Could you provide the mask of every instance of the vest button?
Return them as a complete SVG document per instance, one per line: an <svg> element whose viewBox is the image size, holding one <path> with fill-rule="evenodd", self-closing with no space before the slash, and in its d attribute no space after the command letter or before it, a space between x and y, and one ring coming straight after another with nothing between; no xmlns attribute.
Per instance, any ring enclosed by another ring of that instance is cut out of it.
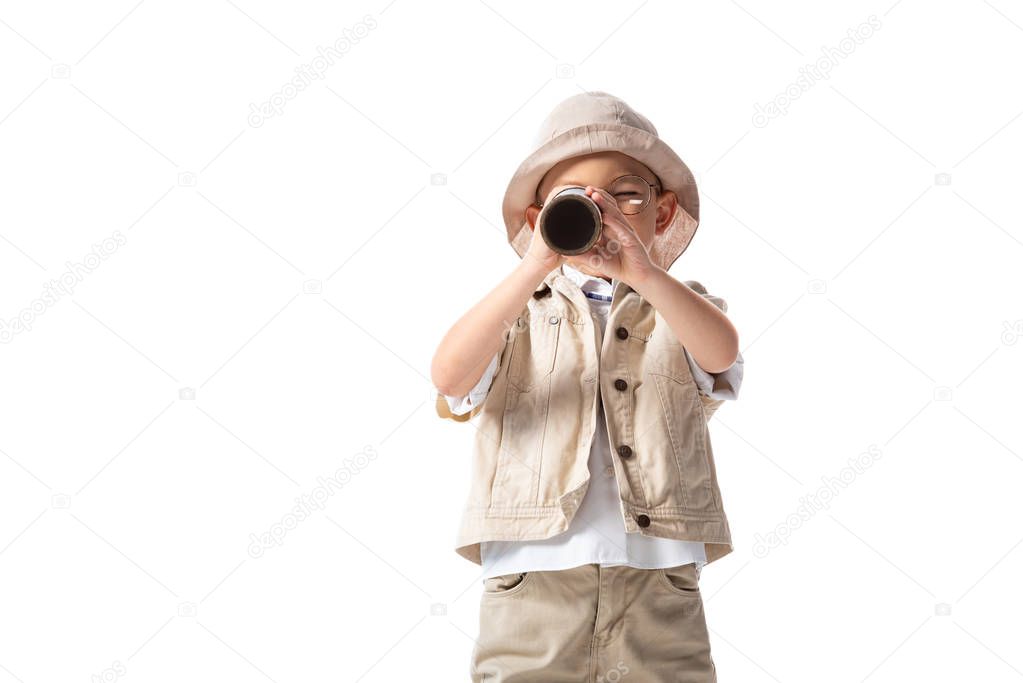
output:
<svg viewBox="0 0 1023 683"><path fill-rule="evenodd" d="M623 340L627 339L629 335L628 330L624 327L618 327L616 330L616 334L617 338Z"/></svg>
<svg viewBox="0 0 1023 683"><path fill-rule="evenodd" d="M632 450L630 446L622 444L618 448L618 454L623 458L629 458L632 454Z"/></svg>
<svg viewBox="0 0 1023 683"><path fill-rule="evenodd" d="M625 380L620 378L615 380L614 385L615 388L620 391L625 391L628 385Z"/></svg>
<svg viewBox="0 0 1023 683"><path fill-rule="evenodd" d="M641 514L637 516L636 521L639 526L644 528L650 526L650 518L645 514Z"/></svg>
<svg viewBox="0 0 1023 683"><path fill-rule="evenodd" d="M549 319L549 323L553 325L554 325L558 324L560 319L556 316L551 316Z"/></svg>

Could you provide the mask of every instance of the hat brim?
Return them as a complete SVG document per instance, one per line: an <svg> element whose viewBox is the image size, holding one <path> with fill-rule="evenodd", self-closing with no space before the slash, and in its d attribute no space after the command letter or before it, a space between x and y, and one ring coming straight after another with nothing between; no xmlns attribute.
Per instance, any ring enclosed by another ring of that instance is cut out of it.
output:
<svg viewBox="0 0 1023 683"><path fill-rule="evenodd" d="M632 126L602 123L581 126L562 132L541 145L521 163L509 182L502 205L502 211L509 242L520 258L524 257L532 238L532 231L525 217L525 209L536 202L536 190L544 175L560 161L582 155L607 151L618 151L634 158L645 165L658 176L663 190L672 190L678 198L678 205L669 227L656 236L649 250L652 262L666 270L687 248L699 224L699 198L695 180L690 170L677 154L657 136Z"/></svg>

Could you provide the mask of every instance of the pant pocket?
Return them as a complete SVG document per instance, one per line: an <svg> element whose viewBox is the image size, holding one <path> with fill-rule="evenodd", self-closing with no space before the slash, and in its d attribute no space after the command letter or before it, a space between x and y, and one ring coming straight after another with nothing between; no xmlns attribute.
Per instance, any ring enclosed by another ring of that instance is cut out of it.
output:
<svg viewBox="0 0 1023 683"><path fill-rule="evenodd" d="M699 575L695 562L681 565L658 569L658 577L665 588L674 594L695 598L700 598Z"/></svg>
<svg viewBox="0 0 1023 683"><path fill-rule="evenodd" d="M501 597L520 592L525 587L534 572L514 572L486 578L483 582L484 586L483 591L483 597Z"/></svg>

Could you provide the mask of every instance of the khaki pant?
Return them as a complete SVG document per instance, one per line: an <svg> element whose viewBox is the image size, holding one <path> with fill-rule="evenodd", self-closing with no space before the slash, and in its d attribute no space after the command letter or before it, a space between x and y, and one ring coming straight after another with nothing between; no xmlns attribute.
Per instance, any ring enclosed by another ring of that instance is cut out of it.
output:
<svg viewBox="0 0 1023 683"><path fill-rule="evenodd" d="M564 570L515 573L485 579L481 598L479 638L471 656L471 681L491 683L653 683L709 683L717 681L695 566L691 563L665 569L638 569L626 566L604 567L592 563Z"/></svg>

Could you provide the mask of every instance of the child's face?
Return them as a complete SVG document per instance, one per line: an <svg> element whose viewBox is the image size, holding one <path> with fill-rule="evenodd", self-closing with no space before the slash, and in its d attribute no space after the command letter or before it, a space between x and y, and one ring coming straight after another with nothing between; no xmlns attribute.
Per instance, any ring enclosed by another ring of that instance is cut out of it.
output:
<svg viewBox="0 0 1023 683"><path fill-rule="evenodd" d="M648 167L631 157L619 152L599 152L563 160L549 170L538 187L538 200L546 201L553 190L568 186L582 186L591 185L607 190L613 180L624 175L637 175L652 183L658 183L656 176ZM677 199L673 191L653 191L650 201L641 212L624 216L642 242L649 248L656 236L668 227L676 209ZM526 221L534 229L541 208L534 204L526 209ZM589 274L608 278L605 274L582 265L572 265Z"/></svg>

